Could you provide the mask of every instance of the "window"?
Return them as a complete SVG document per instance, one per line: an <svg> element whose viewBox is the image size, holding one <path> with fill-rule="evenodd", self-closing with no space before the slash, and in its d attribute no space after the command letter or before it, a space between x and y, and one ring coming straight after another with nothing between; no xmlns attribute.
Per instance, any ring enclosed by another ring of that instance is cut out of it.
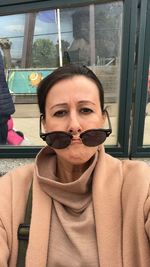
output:
<svg viewBox="0 0 150 267"><path fill-rule="evenodd" d="M143 145L146 146L146 145L150 146L150 64L149 66L148 76L147 83L147 94L146 103L145 118L144 134L143 141Z"/></svg>
<svg viewBox="0 0 150 267"><path fill-rule="evenodd" d="M3 58L8 85L15 104L15 112L12 116L15 130L20 132L25 136L25 141L18 145L37 146L45 145L39 137L39 113L37 105L36 92L36 88L41 79L50 73L59 66L71 63L80 63L89 66L97 75L103 84L105 93L105 104L108 108L113 126L113 132L111 136L105 144L117 145L118 117L119 98L120 76L121 46L122 34L122 20L123 6L122 2L116 1L111 3L95 5L88 5L83 7L56 9L49 9L32 13L4 16L0 16L0 50Z"/></svg>

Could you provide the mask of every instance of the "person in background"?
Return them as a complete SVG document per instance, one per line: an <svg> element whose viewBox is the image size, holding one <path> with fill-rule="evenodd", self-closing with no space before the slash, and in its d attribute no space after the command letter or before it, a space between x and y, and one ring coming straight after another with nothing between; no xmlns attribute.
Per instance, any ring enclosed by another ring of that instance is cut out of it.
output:
<svg viewBox="0 0 150 267"><path fill-rule="evenodd" d="M9 120L7 122L8 129L7 138L7 145L17 145L21 146L28 145L33 145L24 135L22 131L18 130L17 131L14 127L14 122L12 117L10 116Z"/></svg>
<svg viewBox="0 0 150 267"><path fill-rule="evenodd" d="M0 145L4 145L7 143L7 139L8 127L7 123L10 117L15 111L15 109L11 94L10 94L8 86L6 81L4 69L3 60L1 53L0 51Z"/></svg>
<svg viewBox="0 0 150 267"><path fill-rule="evenodd" d="M11 267L18 267L18 258L23 259L23 252L18 251L19 238L21 240L20 230L25 219L26 206L30 207L28 216L32 220L26 224L22 235L27 247L25 261L19 266L32 267L86 267L150 267L150 166L143 162L128 160L120 160L109 155L105 151L103 143L111 133L111 124L108 113L104 106L104 91L101 83L94 73L87 67L75 65L67 65L57 69L41 81L37 91L40 114L40 137L48 143L37 155L34 163L17 168L0 178L0 266ZM27 199L32 187L32 205ZM28 243L25 234L29 226L29 238Z"/></svg>
<svg viewBox="0 0 150 267"><path fill-rule="evenodd" d="M16 132L15 128L14 130L14 125L12 117L10 117L7 123L8 127L7 142L8 145L19 145L23 142L24 138L24 136L22 132Z"/></svg>

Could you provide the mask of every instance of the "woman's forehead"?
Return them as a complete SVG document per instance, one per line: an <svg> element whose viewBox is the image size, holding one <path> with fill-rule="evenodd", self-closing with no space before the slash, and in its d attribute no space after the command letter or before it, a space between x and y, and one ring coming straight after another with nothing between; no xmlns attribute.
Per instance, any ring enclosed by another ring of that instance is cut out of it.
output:
<svg viewBox="0 0 150 267"><path fill-rule="evenodd" d="M98 97L99 99L99 90L97 86L93 81L88 78L84 76L78 75L79 76L74 76L70 78L65 79L58 82L50 88L47 98L50 100L59 99L66 99L70 97L78 98L78 99L82 100L86 99L85 100L96 98Z"/></svg>

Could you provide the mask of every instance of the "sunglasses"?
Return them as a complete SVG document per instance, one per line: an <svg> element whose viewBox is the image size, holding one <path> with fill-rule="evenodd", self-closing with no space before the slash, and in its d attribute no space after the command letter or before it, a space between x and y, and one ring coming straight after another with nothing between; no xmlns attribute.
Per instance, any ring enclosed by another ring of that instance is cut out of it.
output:
<svg viewBox="0 0 150 267"><path fill-rule="evenodd" d="M71 144L71 139L72 141L73 135L70 133L69 133L62 131L55 131L47 133L42 133L42 124L43 114L41 114L40 117L40 137L51 147L57 149L63 149L67 147ZM112 129L111 124L107 110L105 110L106 116L107 114L108 124L109 129L90 129L83 132L79 136L82 141L83 144L89 147L94 147L99 145L103 143L106 139L112 132Z"/></svg>

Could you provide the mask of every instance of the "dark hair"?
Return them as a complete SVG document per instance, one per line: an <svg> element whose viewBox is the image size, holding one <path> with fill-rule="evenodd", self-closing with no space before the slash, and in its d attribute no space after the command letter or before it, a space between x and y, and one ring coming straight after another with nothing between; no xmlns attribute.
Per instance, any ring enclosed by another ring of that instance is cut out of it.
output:
<svg viewBox="0 0 150 267"><path fill-rule="evenodd" d="M100 105L103 112L104 108L104 91L101 83L97 77L90 69L85 66L71 64L61 67L60 67L55 70L50 74L42 80L38 86L37 91L38 103L40 111L41 114L45 115L45 104L47 95L52 86L54 85L61 80L63 80L72 77L76 75L82 75L88 78L94 82L97 86L99 91Z"/></svg>

